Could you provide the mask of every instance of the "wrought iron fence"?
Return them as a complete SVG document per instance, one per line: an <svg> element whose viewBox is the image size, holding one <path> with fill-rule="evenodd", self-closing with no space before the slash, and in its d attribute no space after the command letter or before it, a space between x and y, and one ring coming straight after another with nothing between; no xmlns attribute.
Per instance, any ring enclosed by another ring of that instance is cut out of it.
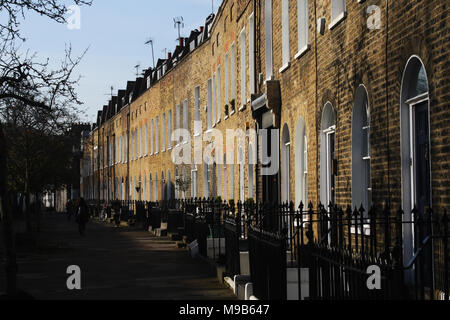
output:
<svg viewBox="0 0 450 320"><path fill-rule="evenodd" d="M278 275L286 276L286 271L271 266L276 259L278 266L283 266L287 262L286 268L297 268L297 297L301 299L435 299L440 295L448 300L448 217L445 211L441 219L433 218L433 213L430 209L423 213L414 208L411 219L407 219L402 209L394 212L386 208L382 209L375 206L366 213L363 208L353 210L349 207L344 211L336 206L331 205L326 208L320 204L315 211L311 203L306 211L302 203L295 211L292 203L280 205L259 205L253 213L249 215L250 239L250 258L252 278L255 291L264 298L280 287L268 288L269 279ZM404 241L405 230L411 230L412 250L408 254ZM277 248L283 252L275 254L272 248ZM307 283L307 290L303 290L302 281ZM286 292L287 281L281 283ZM283 238L284 246L276 244ZM271 252L271 257L266 256L266 252ZM373 279L370 272L374 272Z"/></svg>

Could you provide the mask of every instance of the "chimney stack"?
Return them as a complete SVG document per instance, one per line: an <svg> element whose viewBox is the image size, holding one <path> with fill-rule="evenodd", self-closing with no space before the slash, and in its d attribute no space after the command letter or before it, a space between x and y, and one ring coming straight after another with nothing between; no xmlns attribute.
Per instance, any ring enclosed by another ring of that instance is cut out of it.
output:
<svg viewBox="0 0 450 320"><path fill-rule="evenodd" d="M168 52L168 59L169 61L172 57L172 53L170 52Z"/></svg>
<svg viewBox="0 0 450 320"><path fill-rule="evenodd" d="M185 38L181 37L179 39L179 46L181 47L185 46L183 45L184 43L184 39Z"/></svg>
<svg viewBox="0 0 450 320"><path fill-rule="evenodd" d="M200 26L200 31L202 34L204 30L204 26Z"/></svg>

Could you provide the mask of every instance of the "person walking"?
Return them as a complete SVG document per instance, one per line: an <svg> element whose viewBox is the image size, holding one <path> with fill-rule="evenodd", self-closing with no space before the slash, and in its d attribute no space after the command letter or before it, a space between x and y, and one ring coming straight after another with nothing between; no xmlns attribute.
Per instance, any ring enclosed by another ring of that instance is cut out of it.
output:
<svg viewBox="0 0 450 320"><path fill-rule="evenodd" d="M121 225L120 224L121 206L120 201L116 200L113 204L114 218L115 225L117 228Z"/></svg>
<svg viewBox="0 0 450 320"><path fill-rule="evenodd" d="M78 223L80 235L84 236L85 234L86 223L88 222L89 218L89 210L87 205L84 199L80 198L79 200L77 216L76 221Z"/></svg>
<svg viewBox="0 0 450 320"><path fill-rule="evenodd" d="M69 200L66 205L66 209L68 217L69 222L70 221L73 213L74 206L72 200Z"/></svg>

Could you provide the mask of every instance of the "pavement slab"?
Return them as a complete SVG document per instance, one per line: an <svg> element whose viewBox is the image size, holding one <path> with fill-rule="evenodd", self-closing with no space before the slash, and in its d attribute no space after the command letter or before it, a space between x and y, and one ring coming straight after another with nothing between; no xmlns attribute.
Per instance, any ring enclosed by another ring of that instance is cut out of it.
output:
<svg viewBox="0 0 450 320"><path fill-rule="evenodd" d="M167 237L158 238L145 231L126 227L117 228L104 222L92 220L88 223L85 237L79 236L76 224L63 215L51 215L45 217L43 232L38 235L36 247L26 249L18 247L18 259L19 269L18 278L19 288L30 294L37 299L47 299L70 300L76 299L99 300L133 299L140 300L235 300L234 296L230 290L219 282L208 264L198 259L192 259L186 250L178 248L175 242L170 241ZM66 284L68 276L67 268L72 265L81 267L81 290L68 290ZM4 292L4 258L0 260L0 292Z"/></svg>

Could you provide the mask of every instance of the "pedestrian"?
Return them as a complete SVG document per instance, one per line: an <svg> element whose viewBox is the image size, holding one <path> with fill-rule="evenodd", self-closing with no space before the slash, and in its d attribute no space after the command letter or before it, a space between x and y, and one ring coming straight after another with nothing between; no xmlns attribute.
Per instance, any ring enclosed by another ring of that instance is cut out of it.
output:
<svg viewBox="0 0 450 320"><path fill-rule="evenodd" d="M89 210L87 205L84 199L80 198L79 200L78 209L76 220L77 224L78 223L80 235L84 236L85 234L86 223L88 222L89 218Z"/></svg>
<svg viewBox="0 0 450 320"><path fill-rule="evenodd" d="M121 206L119 201L117 200L116 200L113 205L114 205L113 209L114 213L114 221L117 228L120 226L120 222Z"/></svg>
<svg viewBox="0 0 450 320"><path fill-rule="evenodd" d="M71 219L72 213L73 215L74 206L72 200L69 200L66 205L66 209L68 217L69 222Z"/></svg>

